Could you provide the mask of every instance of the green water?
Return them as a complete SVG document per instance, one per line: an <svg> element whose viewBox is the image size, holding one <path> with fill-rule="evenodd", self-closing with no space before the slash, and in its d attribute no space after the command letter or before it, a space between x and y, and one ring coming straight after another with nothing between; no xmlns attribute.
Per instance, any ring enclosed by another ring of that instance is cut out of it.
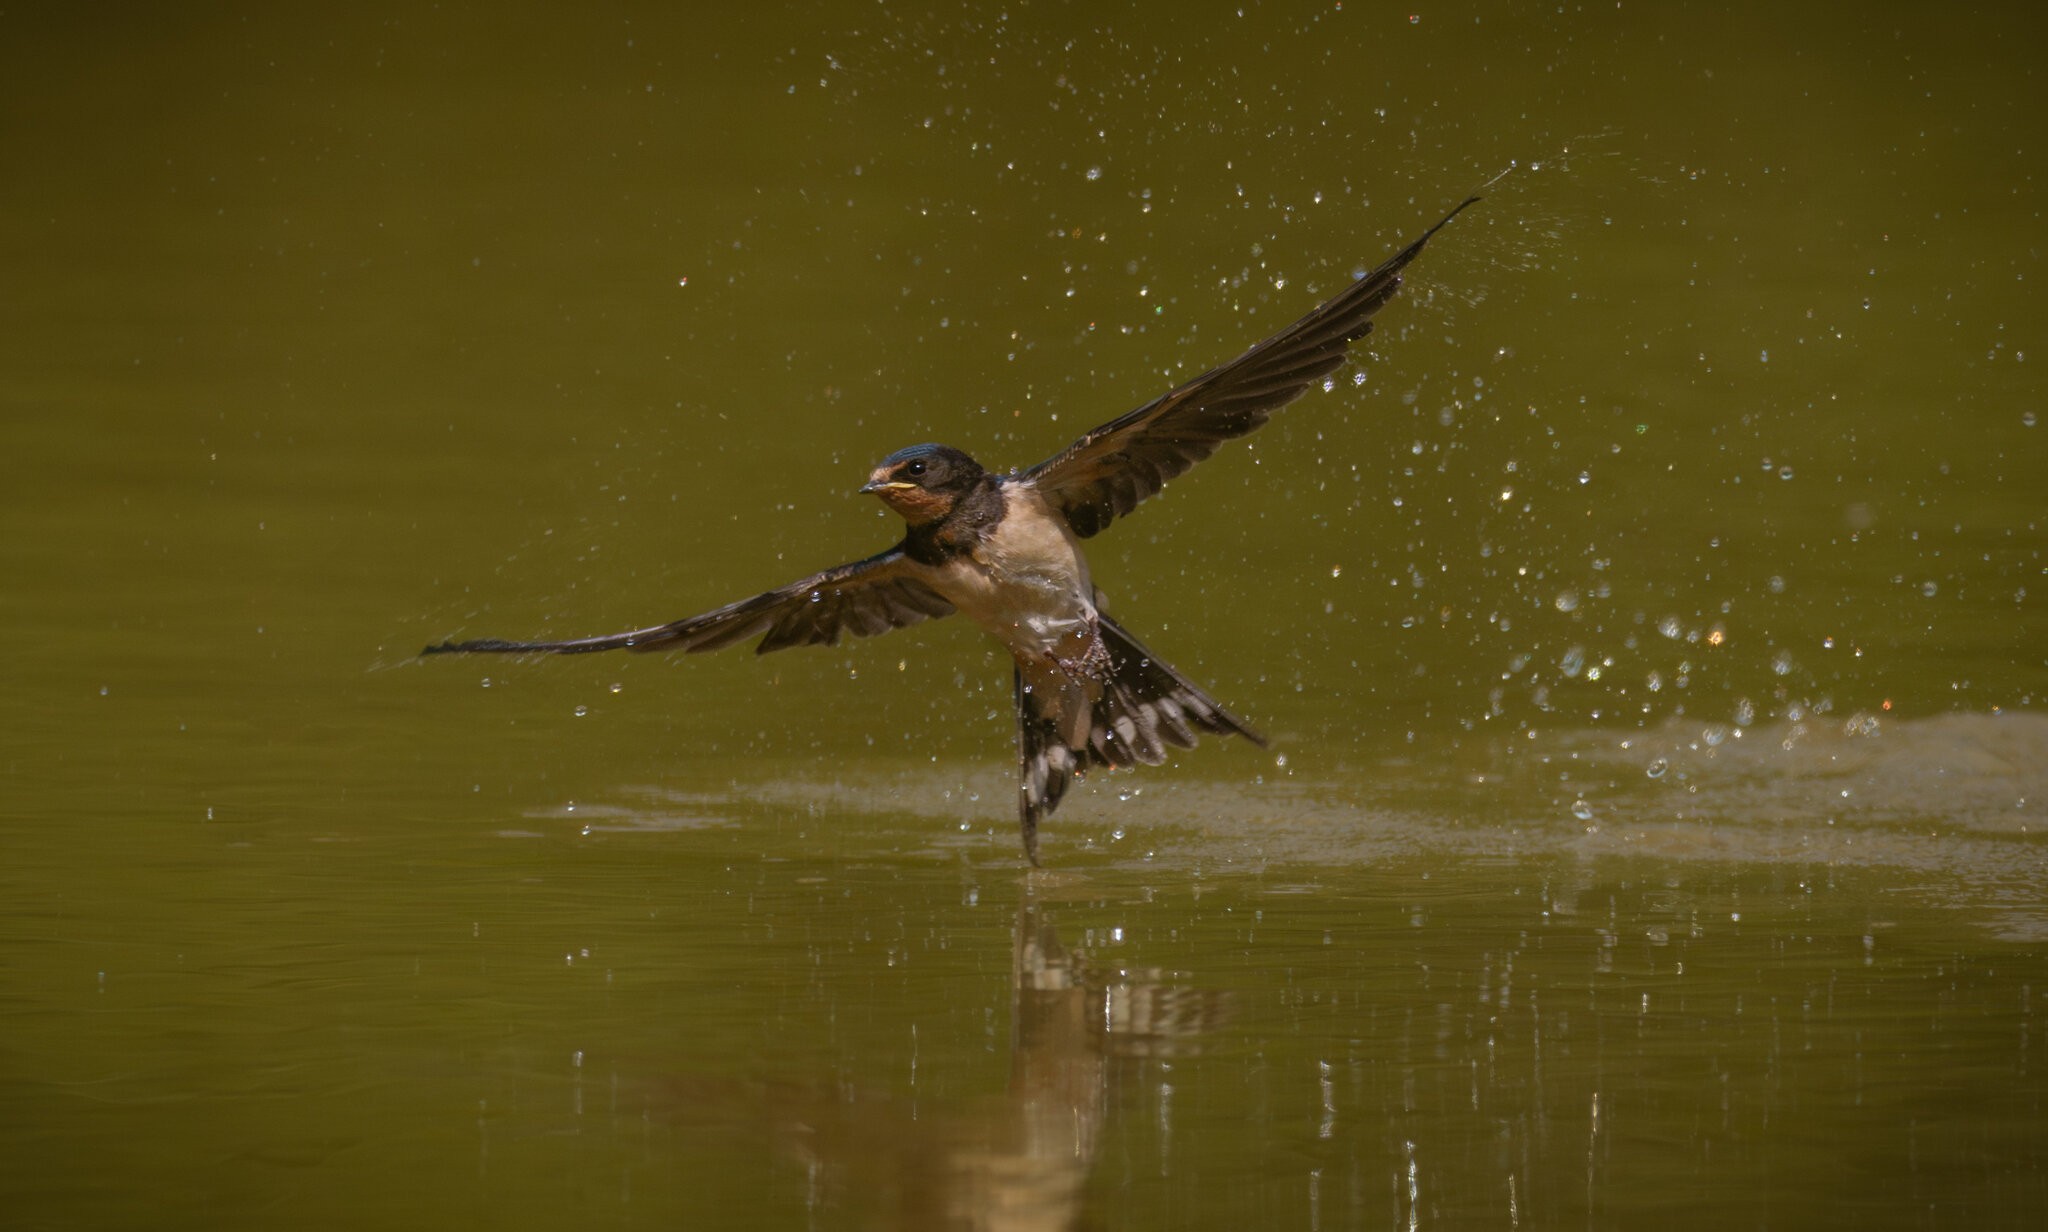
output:
<svg viewBox="0 0 2048 1232"><path fill-rule="evenodd" d="M2003 9L1485 6L1464 10L1249 6L1070 9L361 7L48 7L0 14L0 633L0 1208L9 1227L2032 1227L2048 1194L2048 657L2041 217L2048 139L2038 20ZM949 621L823 652L418 662L430 640L604 633L699 611L886 546L895 526L853 487L893 448L939 438L1000 467L1027 463L1285 323L1511 166L1427 251L1365 350L1363 383L1312 395L1089 545L1119 618L1274 741L1217 743L1079 788L1045 830L1043 874L1017 853L1007 668L972 627Z"/></svg>

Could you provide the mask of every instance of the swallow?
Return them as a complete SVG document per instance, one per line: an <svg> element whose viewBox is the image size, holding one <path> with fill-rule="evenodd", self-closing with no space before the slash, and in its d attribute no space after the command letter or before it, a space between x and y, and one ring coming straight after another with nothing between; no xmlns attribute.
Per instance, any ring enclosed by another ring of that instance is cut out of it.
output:
<svg viewBox="0 0 2048 1232"><path fill-rule="evenodd" d="M876 464L860 492L876 496L906 523L902 541L885 551L699 615L621 633L562 641L471 640L430 645L423 653L574 654L613 650L706 652L760 636L756 653L879 634L959 612L981 627L1014 658L1021 842L1028 861L1038 866L1038 825L1056 809L1073 779L1095 769L1162 763L1167 746L1193 748L1199 731L1266 744L1265 739L1108 616L1081 545L1228 441L1248 434L1340 367L1402 284L1401 274L1436 233L1479 197L1460 203L1418 238L1299 320L1236 357L1078 438L1063 450L1029 468L996 474L956 447L927 443L901 449Z"/></svg>

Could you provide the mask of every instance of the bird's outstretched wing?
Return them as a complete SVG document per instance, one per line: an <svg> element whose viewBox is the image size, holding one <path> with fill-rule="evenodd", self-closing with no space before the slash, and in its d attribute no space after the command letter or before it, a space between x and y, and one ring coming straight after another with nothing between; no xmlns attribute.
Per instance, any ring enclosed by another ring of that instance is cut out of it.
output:
<svg viewBox="0 0 2048 1232"><path fill-rule="evenodd" d="M1190 380L1148 404L1085 434L1063 451L1026 471L1020 478L1033 484L1083 538L1092 536L1228 441L1256 430L1276 411L1343 364L1349 345L1370 333L1373 315L1393 297L1401 283L1400 274L1438 230L1479 197L1467 198L1417 239L1306 316L1227 363Z"/></svg>
<svg viewBox="0 0 2048 1232"><path fill-rule="evenodd" d="M615 649L705 651L720 649L765 632L756 653L812 644L835 644L841 635L870 636L952 613L955 607L918 577L918 566L898 547L863 560L841 565L783 587L698 615L658 626L609 635L562 641L517 641L489 639L444 643L427 647L422 653L582 653Z"/></svg>

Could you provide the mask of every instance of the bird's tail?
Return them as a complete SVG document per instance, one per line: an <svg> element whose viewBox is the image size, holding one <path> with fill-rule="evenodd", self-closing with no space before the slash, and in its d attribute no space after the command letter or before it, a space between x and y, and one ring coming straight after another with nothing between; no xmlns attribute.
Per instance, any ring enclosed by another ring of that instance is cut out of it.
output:
<svg viewBox="0 0 2048 1232"><path fill-rule="evenodd" d="M1026 684L1021 668L1015 673L1020 777L1020 823L1026 856L1037 866L1037 823L1055 810L1073 778L1096 766L1123 767L1164 762L1168 745L1189 749L1197 743L1196 731L1241 736L1264 748L1265 739L1148 649L1106 615L1098 615L1100 632L1110 660L1109 677L1082 697L1065 690L1035 691ZM1062 706L1085 703L1089 709L1086 736L1075 744L1062 737Z"/></svg>

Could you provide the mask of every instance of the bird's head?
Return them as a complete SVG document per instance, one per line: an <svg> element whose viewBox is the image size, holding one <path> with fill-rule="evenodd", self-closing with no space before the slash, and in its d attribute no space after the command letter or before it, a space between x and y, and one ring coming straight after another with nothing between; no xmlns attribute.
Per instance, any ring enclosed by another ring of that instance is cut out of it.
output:
<svg viewBox="0 0 2048 1232"><path fill-rule="evenodd" d="M880 461L860 491L876 495L913 527L941 519L951 512L957 500L975 488L987 475L983 467L962 451L938 444L921 444L902 449Z"/></svg>

